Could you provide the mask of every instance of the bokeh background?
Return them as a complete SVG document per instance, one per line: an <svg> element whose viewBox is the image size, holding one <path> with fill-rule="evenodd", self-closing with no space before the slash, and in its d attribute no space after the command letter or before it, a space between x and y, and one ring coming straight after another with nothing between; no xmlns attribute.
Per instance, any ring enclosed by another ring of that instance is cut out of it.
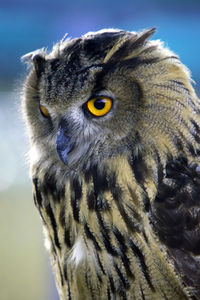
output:
<svg viewBox="0 0 200 300"><path fill-rule="evenodd" d="M43 246L43 236L41 222L32 200L30 179L29 178L27 158L28 143L20 111L20 98L23 81L27 72L26 67L21 64L20 57L26 53L39 48L46 47L50 50L53 44L61 39L67 31L71 38L77 37L89 31L94 31L105 27L120 28L128 30L138 30L150 27L156 27L157 31L154 37L164 40L166 45L180 56L183 63L187 65L192 72L192 77L198 83L195 87L198 93L200 84L200 0L101 0L17 0L0 0L0 300L59 300L53 278L47 253Z"/></svg>

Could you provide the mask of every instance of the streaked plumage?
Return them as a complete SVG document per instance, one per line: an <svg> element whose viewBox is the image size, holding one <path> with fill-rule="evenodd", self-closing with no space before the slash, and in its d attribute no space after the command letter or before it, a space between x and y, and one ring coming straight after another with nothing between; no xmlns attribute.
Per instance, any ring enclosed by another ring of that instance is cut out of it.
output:
<svg viewBox="0 0 200 300"><path fill-rule="evenodd" d="M42 218L47 238L58 289L61 299L150 299L175 299L179 300L200 298L200 173L199 159L200 151L200 103L191 84L189 71L170 50L164 48L160 41L147 41L155 30L151 29L139 33L116 30L108 30L90 33L80 38L63 40L55 46L49 55L43 50L31 53L25 56L26 60L32 62L34 66L27 78L24 93L23 105L31 143L31 173L33 181L34 200ZM88 104L91 99L95 102L94 112L105 109L107 98L109 111L102 116L93 115Z"/></svg>

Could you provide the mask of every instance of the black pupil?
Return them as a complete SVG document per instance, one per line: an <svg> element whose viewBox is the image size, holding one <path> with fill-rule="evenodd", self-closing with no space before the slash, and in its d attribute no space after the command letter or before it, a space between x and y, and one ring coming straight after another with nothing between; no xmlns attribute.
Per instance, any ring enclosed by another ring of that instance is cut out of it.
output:
<svg viewBox="0 0 200 300"><path fill-rule="evenodd" d="M103 99L97 99L96 101L95 99L94 106L95 108L99 110L102 110L105 106L105 100Z"/></svg>

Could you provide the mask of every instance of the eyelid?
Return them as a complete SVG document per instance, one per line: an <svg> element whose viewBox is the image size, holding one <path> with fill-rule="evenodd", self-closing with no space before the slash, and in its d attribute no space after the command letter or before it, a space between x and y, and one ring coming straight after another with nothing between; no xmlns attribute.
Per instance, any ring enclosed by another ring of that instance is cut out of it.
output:
<svg viewBox="0 0 200 300"><path fill-rule="evenodd" d="M50 115L49 111L44 105L40 104L39 106L41 114L42 114L42 116L49 119L50 117Z"/></svg>

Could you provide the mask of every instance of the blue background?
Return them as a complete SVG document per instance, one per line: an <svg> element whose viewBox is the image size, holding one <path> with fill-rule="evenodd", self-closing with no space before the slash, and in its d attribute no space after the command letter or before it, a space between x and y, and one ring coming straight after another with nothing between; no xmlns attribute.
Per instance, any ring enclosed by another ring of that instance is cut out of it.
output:
<svg viewBox="0 0 200 300"><path fill-rule="evenodd" d="M59 0L55 1L47 0L20 0L22 1L0 0L0 7L0 88L4 89L10 86L12 79L19 76L21 68L19 57L26 53L42 47L47 47L51 49L52 45L63 37L66 32L71 37L76 37L89 31L109 27L120 28L128 30L138 30L152 26L157 28L157 34L153 37L163 39L170 48L180 55L182 61L192 70L194 78L198 80L200 72L199 64L200 42L200 0L152 0L148 1L140 0L136 1L132 0L125 0L121 1L113 0L104 0L100 1L90 0Z"/></svg>
<svg viewBox="0 0 200 300"><path fill-rule="evenodd" d="M45 47L49 49L67 33L73 38L88 32L110 27L134 31L156 26L157 31L153 38L163 40L168 47L180 56L181 60L192 72L192 77L198 84L194 86L199 94L200 70L199 64L200 48L200 0L125 0L121 1L113 0L92 1L88 0L59 0L55 1L45 0L0 0L0 161L0 280L0 300L31 300L40 299L57 300L58 298L50 267L49 259L43 246L43 238L41 222L33 203L31 192L31 185L28 173L28 162L27 158L28 144L20 111L20 101L22 84L26 73L26 68L20 61L21 56L36 49Z"/></svg>

